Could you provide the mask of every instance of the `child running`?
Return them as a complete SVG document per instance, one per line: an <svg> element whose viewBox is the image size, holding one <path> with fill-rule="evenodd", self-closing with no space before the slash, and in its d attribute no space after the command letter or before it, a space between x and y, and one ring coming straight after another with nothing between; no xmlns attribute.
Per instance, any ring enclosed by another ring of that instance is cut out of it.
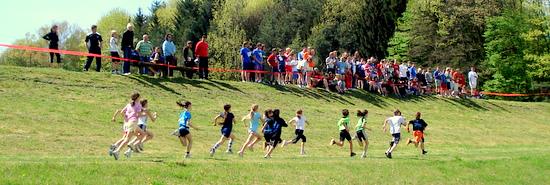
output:
<svg viewBox="0 0 550 185"><path fill-rule="evenodd" d="M139 114L142 112L142 107L139 101L140 97L140 93L134 93L130 96L132 101L128 104L120 111L117 110L113 116L112 121L114 122L117 115L121 112L124 116L124 125L123 127L125 134L122 141L118 142L114 145L111 146L112 152L113 157L117 160L119 159L119 152L124 146L128 144L130 140L135 136L139 137L138 138L138 145L145 133L138 127L137 123ZM130 152L124 154L129 158L131 155L131 151L135 151L135 147L131 145L127 145L131 149Z"/></svg>
<svg viewBox="0 0 550 185"><path fill-rule="evenodd" d="M286 127L288 126L284 120L280 116L280 109L276 109L271 112L266 112L266 117L268 117L262 129L264 132L264 136L268 145L267 149L266 154L263 158L271 158L271 155L274 149L277 145L278 143L282 142L281 137L282 131L282 127Z"/></svg>
<svg viewBox="0 0 550 185"><path fill-rule="evenodd" d="M253 104L251 108L250 112L247 116L243 117L242 121L249 120L250 120L250 124L248 128L249 135L246 141L243 145L239 152L238 152L241 157L243 156L245 148L248 147L246 148L252 149L252 148L261 138L257 131L259 126L260 121L264 122L261 116L261 113L258 112L259 107L257 104ZM246 123L245 126L246 128Z"/></svg>
<svg viewBox="0 0 550 185"><path fill-rule="evenodd" d="M409 125L413 125L413 135L414 139L408 138L407 141L407 145L411 144L409 143L414 143L416 148L418 148L418 144L419 146L420 144L421 154L424 155L428 152L426 150L425 152L424 144L425 140L424 137L424 133L423 133L426 127L428 126L426 122L422 119L421 118L421 113L417 111L416 115L416 119L412 120L408 123L406 128L408 133L410 133Z"/></svg>
<svg viewBox="0 0 550 185"><path fill-rule="evenodd" d="M356 155L353 151L353 144L351 140L351 136L349 133L349 122L350 124L349 112L347 109L343 109L345 110L342 110L342 116L343 116L338 122L338 128L340 132L340 138L339 142L336 142L334 138L331 139L330 145L334 145L335 144L338 146L342 147L344 144L344 140L346 140L349 142L350 150L350 157L352 157Z"/></svg>
<svg viewBox="0 0 550 185"><path fill-rule="evenodd" d="M231 113L231 105L227 104L222 108L224 108L224 112L214 118L215 121L219 118L223 118L224 120L222 124L221 132L222 136L216 144L214 144L210 151L211 158L214 154L217 148L221 145L227 140L229 139L228 148L226 152L227 153L232 153L232 149L233 141L235 138L233 134L232 133L232 128L235 121L233 113Z"/></svg>
<svg viewBox="0 0 550 185"><path fill-rule="evenodd" d="M290 143L295 144L300 140L302 140L300 153L301 155L305 155L305 149L306 137L304 134L305 126L306 124L310 125L306 118L303 114L303 110L297 110L296 113L296 117L292 118L289 122L289 124L291 124L295 126L295 133L296 137L292 140L288 141L283 141L282 146L283 147Z"/></svg>
<svg viewBox="0 0 550 185"><path fill-rule="evenodd" d="M364 130L369 128L366 128L368 112L368 110L363 110L365 111L358 110L357 113L358 121L356 127L356 138L357 138L359 142L359 146L361 146L363 147L363 151L361 157L362 158L366 158L368 146L369 144L368 139L368 135Z"/></svg>
<svg viewBox="0 0 550 185"><path fill-rule="evenodd" d="M138 126L145 134L140 142L139 143L137 138L134 138L130 143L131 145L135 145L136 147L136 153L138 153L144 150L143 148L143 144L147 141L151 140L154 136L152 132L147 128L147 118L150 118L154 123L157 118L157 113L151 113L148 109L148 102L145 98L145 100L140 101L140 103L142 107L142 112L141 112L139 117L138 118ZM126 152L131 152L130 149ZM135 144L138 143L140 144Z"/></svg>
<svg viewBox="0 0 550 185"><path fill-rule="evenodd" d="M180 113L178 121L179 127L176 133L183 147L186 147L186 152L184 156L184 158L189 158L191 157L190 150L191 152L192 142L192 136L189 130L190 127L196 130L200 130L198 128L193 126L191 122L192 116L190 111L191 109L191 102L187 101L183 102L176 102L176 104L182 108L184 110Z"/></svg>
<svg viewBox="0 0 550 185"><path fill-rule="evenodd" d="M401 125L405 126L405 119L401 116L401 112L398 109L394 111L394 116L386 119L384 122L383 127L383 131L386 132L387 130L387 126L388 124L390 128L390 132L392 135L392 139L390 142L390 146L386 152L385 153L386 157L391 159L392 157L392 153L395 149L400 140L400 131Z"/></svg>

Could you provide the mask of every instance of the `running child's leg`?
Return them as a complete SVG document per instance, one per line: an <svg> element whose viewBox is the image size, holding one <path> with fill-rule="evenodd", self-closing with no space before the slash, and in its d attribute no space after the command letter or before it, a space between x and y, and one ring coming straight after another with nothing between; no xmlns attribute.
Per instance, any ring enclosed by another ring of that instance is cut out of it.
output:
<svg viewBox="0 0 550 185"><path fill-rule="evenodd" d="M186 139L188 143L186 149L186 153L188 156L190 152L192 147L192 136L193 135L189 134L183 139Z"/></svg>
<svg viewBox="0 0 550 185"><path fill-rule="evenodd" d="M150 140L153 139L154 136L152 132L148 130L144 133L146 133L146 136L142 139L141 143L145 143L145 142Z"/></svg>
<svg viewBox="0 0 550 185"><path fill-rule="evenodd" d="M250 133L245 142L239 151L239 154L243 153L245 148L246 148L251 141L253 136L253 133Z"/></svg>
<svg viewBox="0 0 550 185"><path fill-rule="evenodd" d="M184 148L185 147L187 146L187 139L185 137L179 136L181 137L178 137L180 141L180 142Z"/></svg>

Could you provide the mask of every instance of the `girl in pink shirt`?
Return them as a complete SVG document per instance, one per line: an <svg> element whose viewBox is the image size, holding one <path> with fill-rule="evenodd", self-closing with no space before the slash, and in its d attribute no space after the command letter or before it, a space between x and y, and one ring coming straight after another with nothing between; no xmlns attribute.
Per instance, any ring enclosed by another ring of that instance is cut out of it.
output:
<svg viewBox="0 0 550 185"><path fill-rule="evenodd" d="M118 160L119 156L119 152L121 148L128 144L131 138L132 139L135 135L140 142L145 134L138 126L137 123L139 115L142 113L142 107L140 101L140 93L135 93L130 96L132 101L128 104L121 110L117 110L113 116L112 121L115 122L116 120L116 116L121 112L124 116L124 125L123 127L124 131L124 135L122 139L121 139L111 146L109 154L114 156L115 160ZM133 148L135 148L136 143L127 146L131 149L124 154L129 158L132 151L137 151Z"/></svg>

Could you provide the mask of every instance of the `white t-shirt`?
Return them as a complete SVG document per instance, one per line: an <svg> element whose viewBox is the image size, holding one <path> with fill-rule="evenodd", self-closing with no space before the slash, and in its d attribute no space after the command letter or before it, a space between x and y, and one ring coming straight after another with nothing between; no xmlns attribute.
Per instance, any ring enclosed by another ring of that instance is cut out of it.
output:
<svg viewBox="0 0 550 185"><path fill-rule="evenodd" d="M408 66L407 68L406 64L401 64L399 67L399 77L403 78L407 77Z"/></svg>
<svg viewBox="0 0 550 185"><path fill-rule="evenodd" d="M147 116L145 115L141 115L143 116L139 116L138 119L138 125L147 125Z"/></svg>
<svg viewBox="0 0 550 185"><path fill-rule="evenodd" d="M118 52L118 46L116 40L116 38L112 37L111 36L109 43L110 47L110 51L113 52Z"/></svg>
<svg viewBox="0 0 550 185"><path fill-rule="evenodd" d="M401 116L394 116L387 119L388 122L389 120L390 133L393 134L400 133L400 128L402 124L403 126L405 121L404 118Z"/></svg>
<svg viewBox="0 0 550 185"><path fill-rule="evenodd" d="M477 84L478 74L476 72L472 71L471 70L468 74L468 77L470 84Z"/></svg>
<svg viewBox="0 0 550 185"><path fill-rule="evenodd" d="M296 123L296 129L303 130L305 129L305 123L307 119L306 117L302 115L301 118L295 117L291 120L294 120Z"/></svg>

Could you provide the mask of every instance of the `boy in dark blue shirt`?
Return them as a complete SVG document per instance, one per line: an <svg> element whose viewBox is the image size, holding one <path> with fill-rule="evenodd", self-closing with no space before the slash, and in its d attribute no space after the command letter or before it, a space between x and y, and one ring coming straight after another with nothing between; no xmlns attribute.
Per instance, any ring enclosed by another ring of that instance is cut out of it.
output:
<svg viewBox="0 0 550 185"><path fill-rule="evenodd" d="M416 119L409 122L406 129L410 134L410 125L413 125L413 135L414 139L408 138L407 141L407 145L411 143L414 143L417 148L419 144L420 145L421 153L423 155L427 153L427 151L425 151L424 144L425 139L424 138L424 133L423 133L426 127L428 126L426 122L422 119L421 118L421 113L417 111L416 115Z"/></svg>

